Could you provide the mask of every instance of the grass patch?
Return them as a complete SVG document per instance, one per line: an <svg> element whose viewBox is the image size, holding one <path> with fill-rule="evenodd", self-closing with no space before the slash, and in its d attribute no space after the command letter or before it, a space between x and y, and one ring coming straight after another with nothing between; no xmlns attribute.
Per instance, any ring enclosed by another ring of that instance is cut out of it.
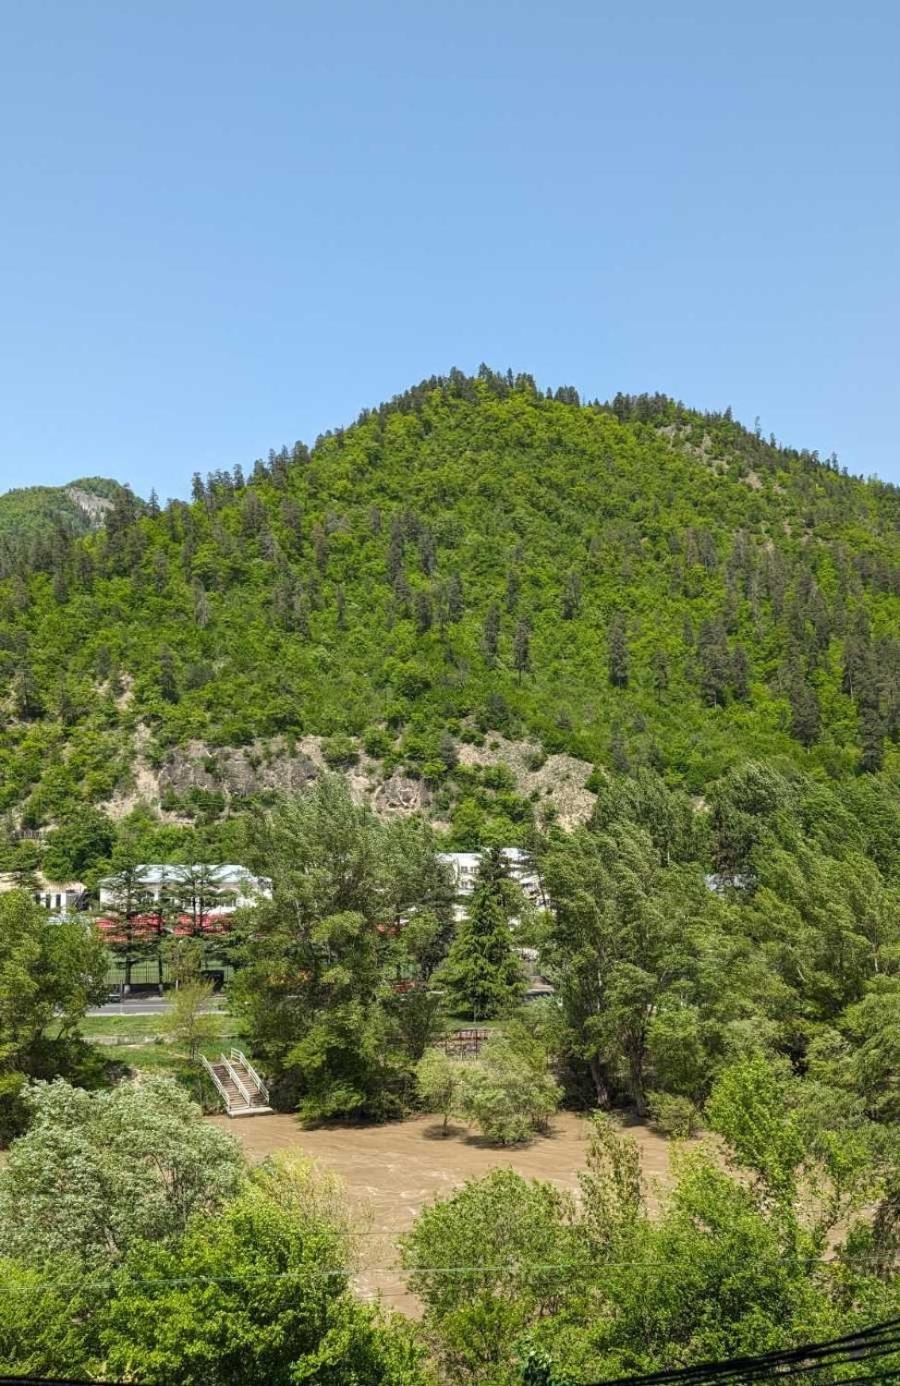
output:
<svg viewBox="0 0 900 1386"><path fill-rule="evenodd" d="M211 1081L198 1062L192 1064L186 1054L174 1045L157 1038L97 1046L106 1061L113 1065L120 1065L137 1076L165 1076L175 1079L206 1112L221 1113L222 1103ZM201 1051L208 1060L214 1060L233 1043L241 1039L237 1034L224 1035L202 1046Z"/></svg>
<svg viewBox="0 0 900 1386"><path fill-rule="evenodd" d="M164 1037L164 1014L147 1015L107 1015L96 1017L88 1016L83 1018L79 1027L81 1034L86 1041L98 1040L114 1040L121 1043ZM238 1020L226 1012L214 1011L213 1015L218 1023L218 1038L233 1041L240 1037Z"/></svg>

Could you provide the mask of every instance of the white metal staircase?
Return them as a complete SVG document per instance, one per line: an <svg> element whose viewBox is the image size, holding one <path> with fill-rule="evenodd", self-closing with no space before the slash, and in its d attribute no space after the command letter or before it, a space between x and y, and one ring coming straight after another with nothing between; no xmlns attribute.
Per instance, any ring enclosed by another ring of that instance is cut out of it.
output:
<svg viewBox="0 0 900 1386"><path fill-rule="evenodd" d="M254 1116L271 1112L268 1088L255 1069L240 1050L232 1047L228 1056L223 1052L216 1061L210 1062L203 1056L201 1061L224 1103L228 1117Z"/></svg>

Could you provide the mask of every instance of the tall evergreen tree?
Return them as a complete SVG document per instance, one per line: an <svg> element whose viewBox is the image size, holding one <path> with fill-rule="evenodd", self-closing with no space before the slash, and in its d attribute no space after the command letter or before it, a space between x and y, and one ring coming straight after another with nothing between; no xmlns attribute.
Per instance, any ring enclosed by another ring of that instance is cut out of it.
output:
<svg viewBox="0 0 900 1386"><path fill-rule="evenodd" d="M486 661L490 666L496 661L499 645L500 623L500 610L495 602L489 606L484 623L482 641L482 647Z"/></svg>
<svg viewBox="0 0 900 1386"><path fill-rule="evenodd" d="M529 672L531 667L530 652L530 634L527 622L520 620L517 625L515 632L513 658L515 668L520 682L523 674Z"/></svg>
<svg viewBox="0 0 900 1386"><path fill-rule="evenodd" d="M789 698L791 706L791 734L804 745L809 747L817 741L821 733L821 715L818 699L814 689L801 674L791 684L789 690Z"/></svg>
<svg viewBox="0 0 900 1386"><path fill-rule="evenodd" d="M615 687L626 687L629 680L629 656L625 620L621 612L615 612L609 627L608 665L609 682Z"/></svg>
<svg viewBox="0 0 900 1386"><path fill-rule="evenodd" d="M472 1014L473 1021L493 1018L508 1009L522 993L521 971L512 947L507 896L507 873L499 848L490 848L484 854L466 916L451 947L441 974L458 1006Z"/></svg>

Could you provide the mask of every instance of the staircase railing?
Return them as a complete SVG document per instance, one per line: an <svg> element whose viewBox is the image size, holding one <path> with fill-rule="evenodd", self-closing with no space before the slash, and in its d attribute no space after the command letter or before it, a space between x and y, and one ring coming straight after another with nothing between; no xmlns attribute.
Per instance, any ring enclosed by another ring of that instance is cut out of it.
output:
<svg viewBox="0 0 900 1386"><path fill-rule="evenodd" d="M255 1105L248 1091L228 1057L223 1052L220 1057L222 1063L225 1067L229 1076L242 1096L248 1107Z"/></svg>
<svg viewBox="0 0 900 1386"><path fill-rule="evenodd" d="M269 1094L267 1085L262 1079L254 1067L247 1059L242 1051L232 1047L230 1051L231 1060L239 1062L257 1087L259 1093L264 1099L267 1104L269 1100Z"/></svg>
<svg viewBox="0 0 900 1386"><path fill-rule="evenodd" d="M231 1097L219 1078L210 1062L205 1057L201 1055L201 1062L204 1069L207 1073L225 1104L226 1110L230 1112L231 1108Z"/></svg>

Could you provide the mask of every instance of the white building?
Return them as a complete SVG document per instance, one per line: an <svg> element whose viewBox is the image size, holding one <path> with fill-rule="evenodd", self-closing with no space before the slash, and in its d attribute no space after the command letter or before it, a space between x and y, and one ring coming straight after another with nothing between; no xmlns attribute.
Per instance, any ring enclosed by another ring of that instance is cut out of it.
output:
<svg viewBox="0 0 900 1386"><path fill-rule="evenodd" d="M16 890L26 890L41 907L57 915L69 915L85 908L87 901L84 885L80 882L53 882L39 872L33 872L27 885L13 873L0 873L0 893Z"/></svg>
<svg viewBox="0 0 900 1386"><path fill-rule="evenodd" d="M528 898L536 905L545 906L546 902L542 884L531 854L518 847L506 847L501 849L501 854L511 878L519 884ZM457 895L463 897L470 896L474 890L482 854L478 852L448 852L439 854L439 859L450 868Z"/></svg>
<svg viewBox="0 0 900 1386"><path fill-rule="evenodd" d="M271 898L271 882L266 878L254 876L246 867L233 864L213 866L203 864L187 865L146 864L135 867L135 886L154 903L167 894L194 892L192 900L184 899L184 908L194 912L212 912L216 914L229 914L239 908L253 905L262 897ZM99 882L100 906L115 907L119 899L118 878L110 875Z"/></svg>

